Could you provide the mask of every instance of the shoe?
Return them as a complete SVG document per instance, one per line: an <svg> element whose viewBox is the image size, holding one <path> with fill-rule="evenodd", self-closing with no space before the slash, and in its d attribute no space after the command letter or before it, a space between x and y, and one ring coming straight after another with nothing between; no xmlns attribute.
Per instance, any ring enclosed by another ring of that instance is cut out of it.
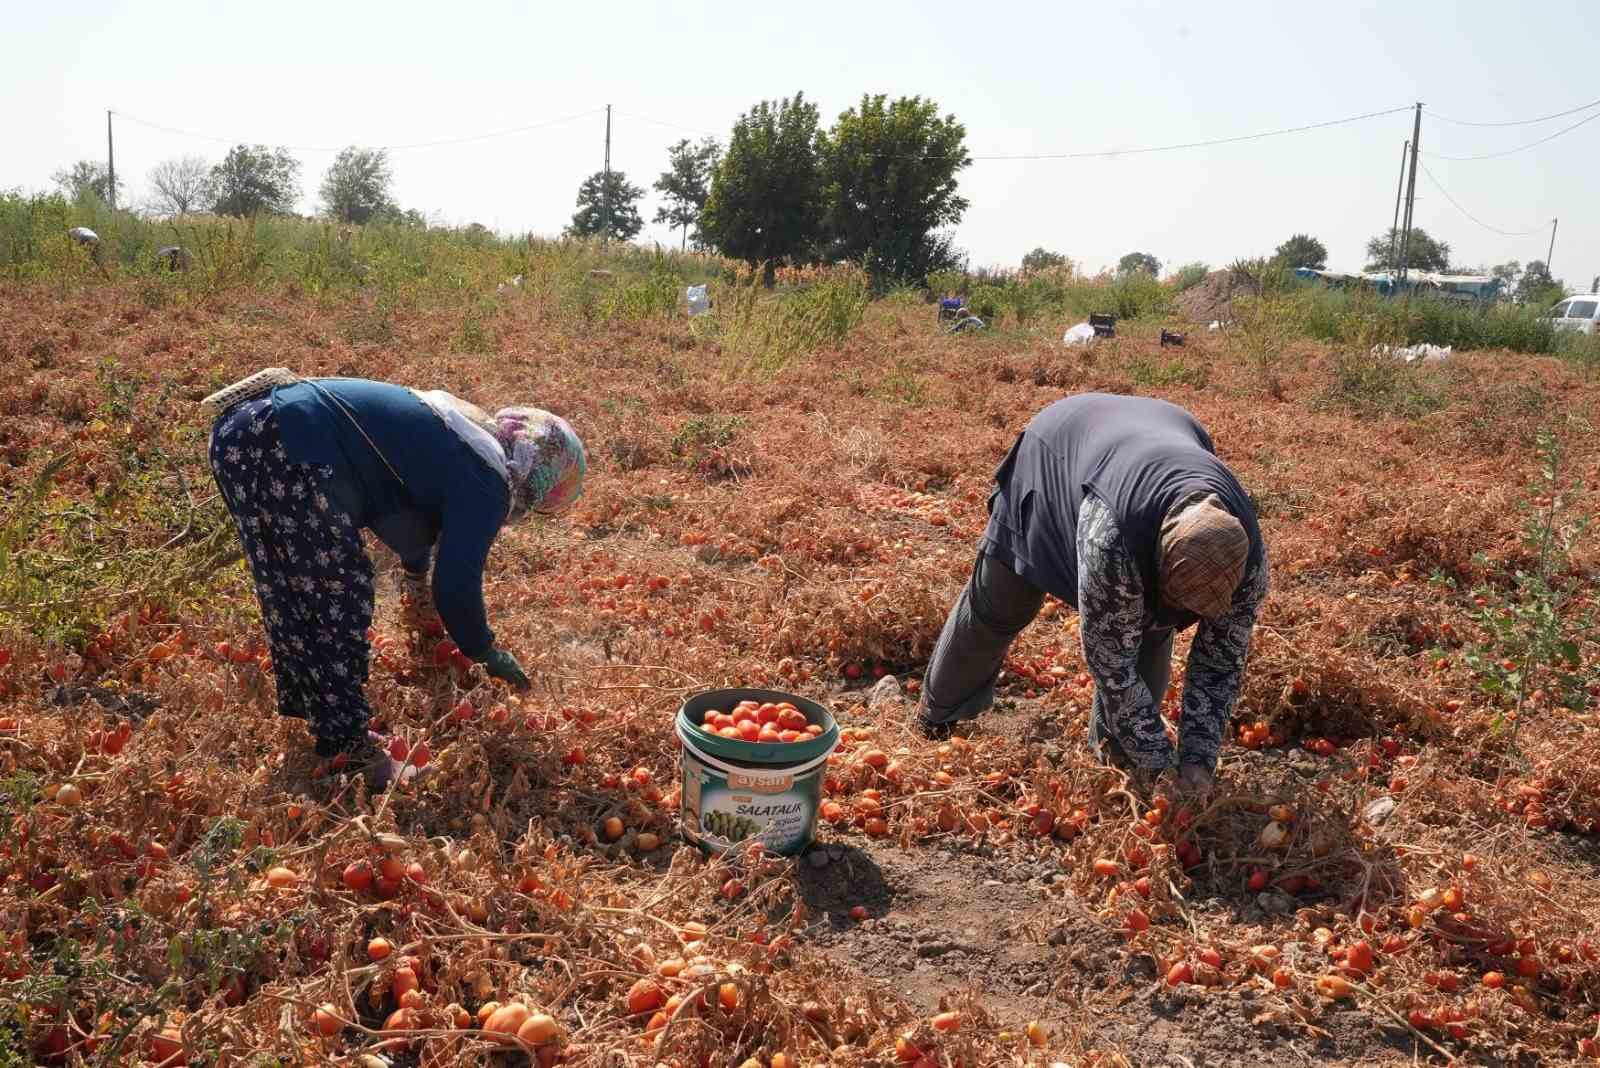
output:
<svg viewBox="0 0 1600 1068"><path fill-rule="evenodd" d="M370 793L383 793L398 777L404 782L412 782L421 772L415 766L407 766L392 757L387 748L386 739L369 731L365 739L352 748L333 757L329 765L330 771L361 774Z"/></svg>
<svg viewBox="0 0 1600 1068"><path fill-rule="evenodd" d="M920 736L931 741L946 741L952 736L961 721L936 722L928 719L925 706L919 705L915 719L915 729Z"/></svg>

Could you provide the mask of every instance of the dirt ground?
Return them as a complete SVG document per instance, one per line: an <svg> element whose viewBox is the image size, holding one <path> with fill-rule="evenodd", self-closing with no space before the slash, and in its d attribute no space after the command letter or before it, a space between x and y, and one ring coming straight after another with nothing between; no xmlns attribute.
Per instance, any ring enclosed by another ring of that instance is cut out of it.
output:
<svg viewBox="0 0 1600 1068"><path fill-rule="evenodd" d="M895 990L926 1014L973 1004L1021 1050L1023 1028L1032 1020L1082 1050L1114 1049L1132 1065L1182 1068L1290 1064L1412 1065L1428 1053L1403 1023L1358 1012L1301 1013L1264 979L1225 990L1167 986L1150 953L1137 951L1067 888L1072 865L1059 855L1022 846L952 837L929 848L905 849L894 844L826 834L796 868L800 899L816 915L805 937L833 959L864 975L886 976ZM1201 876L1188 897L1188 911L1201 928L1257 926L1292 907L1240 898L1232 881ZM980 719L973 735L997 734L1029 743L1033 751L1073 744L1033 701L1006 701ZM1296 777L1281 754L1249 754L1224 773L1260 786ZM1494 1065L1551 1063L1538 1058L1510 1059L1495 1055L1474 1063ZM857 923L847 913L861 904L871 917Z"/></svg>

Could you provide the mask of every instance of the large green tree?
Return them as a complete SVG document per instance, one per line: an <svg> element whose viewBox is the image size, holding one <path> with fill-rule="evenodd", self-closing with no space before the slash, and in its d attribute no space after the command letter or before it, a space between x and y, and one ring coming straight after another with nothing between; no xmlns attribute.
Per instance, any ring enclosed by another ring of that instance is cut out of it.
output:
<svg viewBox="0 0 1600 1068"><path fill-rule="evenodd" d="M111 186L106 165L95 161L81 160L69 167L60 169L52 175L52 179L65 196L72 200L78 200L87 195L108 203ZM114 184L118 202L122 199L123 182L119 176Z"/></svg>
<svg viewBox="0 0 1600 1068"><path fill-rule="evenodd" d="M664 222L682 231L681 245L686 247L691 234L698 249L704 242L700 227L703 213L721 149L716 139L706 138L696 144L684 138L668 150L669 166L654 183L653 188L664 196L666 203L658 208L653 221L658 224Z"/></svg>
<svg viewBox="0 0 1600 1068"><path fill-rule="evenodd" d="M1151 254L1140 252L1131 252L1120 259L1118 265L1118 273L1122 275L1128 275L1138 272L1142 272L1153 276L1159 276L1161 265L1159 260Z"/></svg>
<svg viewBox="0 0 1600 1068"><path fill-rule="evenodd" d="M382 149L365 149L351 145L340 152L326 172L320 187L324 211L331 217L343 223L365 224L375 216L395 212L396 208L390 194L392 176L386 151Z"/></svg>
<svg viewBox="0 0 1600 1068"><path fill-rule="evenodd" d="M948 266L943 262L931 262L949 243L932 241L937 231L958 224L969 202L958 194L957 173L972 163L964 145L965 129L951 114L940 117L936 103L918 96L889 100L882 94L863 96L857 107L843 112L823 140L822 163L830 257L861 262L875 277L910 281L923 279L928 271Z"/></svg>
<svg viewBox="0 0 1600 1068"><path fill-rule="evenodd" d="M645 191L627 181L624 172L597 172L584 180L577 196L578 209L566 231L569 236L584 237L604 236L621 241L630 240L637 235L644 225L637 206Z"/></svg>
<svg viewBox="0 0 1600 1068"><path fill-rule="evenodd" d="M1450 247L1446 242L1436 240L1420 228L1412 227L1405 257L1408 269L1433 272L1444 272L1449 270ZM1402 236L1392 228L1370 239L1366 249L1368 262L1366 271L1389 271L1398 270L1401 257Z"/></svg>
<svg viewBox="0 0 1600 1068"><path fill-rule="evenodd" d="M264 145L240 145L233 147L211 171L211 182L214 199L213 210L219 215L250 216L262 213L287 214L292 212L299 193L297 183L300 165L284 148L272 149Z"/></svg>
<svg viewBox="0 0 1600 1068"><path fill-rule="evenodd" d="M817 108L800 93L776 103L765 100L741 117L734 126L727 149L715 172L700 224L707 241L725 254L752 263L774 263L785 259L804 260L813 258L823 234L822 218L824 202Z"/></svg>
<svg viewBox="0 0 1600 1068"><path fill-rule="evenodd" d="M1272 259L1280 265L1290 268L1306 267L1320 270L1326 267L1328 255L1326 247L1316 238L1306 234L1296 234L1278 246Z"/></svg>
<svg viewBox="0 0 1600 1068"><path fill-rule="evenodd" d="M1545 261L1535 260L1528 263L1516 285L1514 293L1516 299L1538 305L1553 304L1565 295L1567 288L1563 282L1554 278Z"/></svg>
<svg viewBox="0 0 1600 1068"><path fill-rule="evenodd" d="M1058 267L1071 267L1071 260L1063 254L1039 246L1023 256L1021 263L1022 269L1026 271L1035 271Z"/></svg>

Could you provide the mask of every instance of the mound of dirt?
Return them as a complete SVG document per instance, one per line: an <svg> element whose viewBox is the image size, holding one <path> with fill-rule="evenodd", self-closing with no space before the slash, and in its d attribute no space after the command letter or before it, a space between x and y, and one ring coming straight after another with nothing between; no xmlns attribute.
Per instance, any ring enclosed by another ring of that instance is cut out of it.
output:
<svg viewBox="0 0 1600 1068"><path fill-rule="evenodd" d="M1224 269L1209 273L1204 280L1180 294L1176 300L1176 309L1190 323L1207 324L1214 320L1229 320L1232 302L1238 296L1254 296L1260 293L1260 285L1246 273Z"/></svg>

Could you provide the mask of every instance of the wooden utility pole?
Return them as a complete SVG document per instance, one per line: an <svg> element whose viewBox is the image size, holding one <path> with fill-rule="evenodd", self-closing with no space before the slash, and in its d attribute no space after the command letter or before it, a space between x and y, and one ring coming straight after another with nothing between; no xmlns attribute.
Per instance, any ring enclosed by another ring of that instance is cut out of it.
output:
<svg viewBox="0 0 1600 1068"><path fill-rule="evenodd" d="M116 192L112 122L112 110L106 109L107 127L108 157L107 201L113 212L116 207Z"/></svg>
<svg viewBox="0 0 1600 1068"><path fill-rule="evenodd" d="M1391 235L1390 252L1388 261L1392 271L1397 263L1396 254L1399 232L1400 210L1406 172L1407 160L1411 142L1407 141L1403 144L1401 165L1397 182L1397 188L1394 217L1391 228Z"/></svg>
<svg viewBox="0 0 1600 1068"><path fill-rule="evenodd" d="M610 172L611 115L612 106L608 104L606 108L606 126L604 164L602 194L602 214L603 222L602 237L603 241L609 242L611 217L609 200L610 188L609 176Z"/></svg>
<svg viewBox="0 0 1600 1068"><path fill-rule="evenodd" d="M1420 148L1420 125L1423 103L1419 102L1415 106L1414 131L1411 141L1411 162L1407 187L1404 230L1402 235L1399 268L1399 280L1404 282L1409 260L1409 241L1412 228L1417 165Z"/></svg>

